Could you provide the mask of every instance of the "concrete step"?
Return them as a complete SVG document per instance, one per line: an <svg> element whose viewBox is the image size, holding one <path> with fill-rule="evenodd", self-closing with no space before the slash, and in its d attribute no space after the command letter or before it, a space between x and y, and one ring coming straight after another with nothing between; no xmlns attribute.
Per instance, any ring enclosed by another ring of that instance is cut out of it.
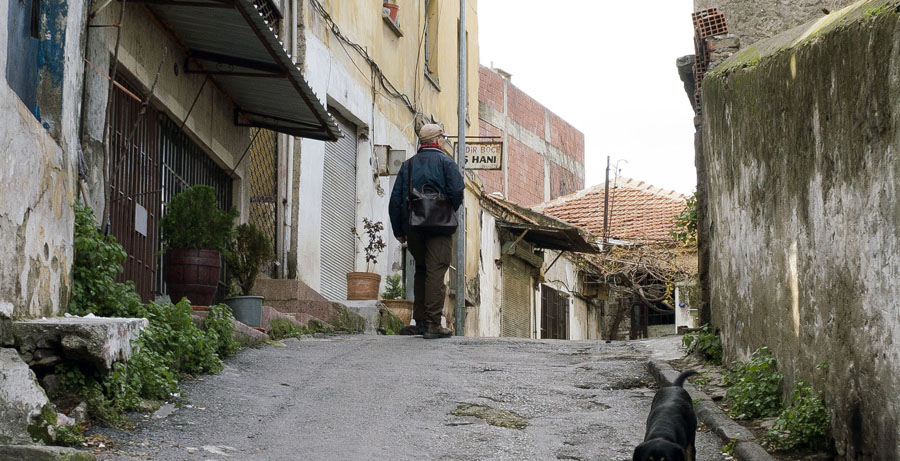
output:
<svg viewBox="0 0 900 461"><path fill-rule="evenodd" d="M16 347L30 367L51 367L64 359L88 362L103 370L109 370L114 362L129 360L132 351L131 344L148 325L148 319L89 317L55 317L35 320L12 321L12 335Z"/></svg>
<svg viewBox="0 0 900 461"><path fill-rule="evenodd" d="M290 280L270 279L258 278L252 291L252 295L263 296L267 301L272 300L278 301L289 300L327 301L327 299L301 281L297 280Z"/></svg>
<svg viewBox="0 0 900 461"><path fill-rule="evenodd" d="M311 319L317 319L339 330L354 332L365 332L370 329L374 331L372 324L366 317L360 314L360 310L355 308L349 308L343 304L325 300L276 300L266 299L266 305L270 306L279 312L285 314L296 314L302 316L297 319L306 323Z"/></svg>

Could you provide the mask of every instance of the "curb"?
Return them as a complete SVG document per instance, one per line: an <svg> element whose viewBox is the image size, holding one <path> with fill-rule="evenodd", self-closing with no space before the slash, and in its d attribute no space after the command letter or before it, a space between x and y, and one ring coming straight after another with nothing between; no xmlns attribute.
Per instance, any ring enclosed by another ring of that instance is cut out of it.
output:
<svg viewBox="0 0 900 461"><path fill-rule="evenodd" d="M50 446L26 445L0 445L0 459L8 460L13 459L21 461L96 461L96 457L91 454L71 448Z"/></svg>
<svg viewBox="0 0 900 461"><path fill-rule="evenodd" d="M713 402L711 398L687 381L684 387L695 401L699 400L694 406L698 419L705 423L720 439L724 443L735 442L734 449L734 456L741 461L774 461L773 457L766 452L756 441L755 436L748 430L730 418ZM648 366L651 374L660 386L671 386L680 373L667 363L663 361L650 359Z"/></svg>

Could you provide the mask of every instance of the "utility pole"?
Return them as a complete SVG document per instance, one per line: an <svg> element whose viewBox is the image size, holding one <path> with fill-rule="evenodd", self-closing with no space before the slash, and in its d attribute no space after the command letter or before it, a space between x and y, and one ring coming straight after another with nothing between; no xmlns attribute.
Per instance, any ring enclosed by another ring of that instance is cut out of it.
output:
<svg viewBox="0 0 900 461"><path fill-rule="evenodd" d="M459 66L458 73L458 127L457 160L465 185L466 139L466 96L467 92L466 83L466 0L459 0L460 9L459 14L458 42L459 46L458 57ZM454 330L456 335L464 335L465 318L466 242L466 224L465 199L458 211L459 229L457 235L456 256L456 272L455 321ZM465 186L462 194L465 198Z"/></svg>
<svg viewBox="0 0 900 461"><path fill-rule="evenodd" d="M607 159L607 163L605 179L604 211L603 232L603 250L605 252L608 238L608 219L609 197L609 182L610 162L610 158L608 155Z"/></svg>

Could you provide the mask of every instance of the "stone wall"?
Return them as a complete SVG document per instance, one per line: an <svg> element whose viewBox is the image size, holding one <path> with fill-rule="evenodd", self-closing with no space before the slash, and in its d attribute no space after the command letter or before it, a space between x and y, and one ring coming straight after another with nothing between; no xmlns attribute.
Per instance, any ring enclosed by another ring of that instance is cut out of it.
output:
<svg viewBox="0 0 900 461"><path fill-rule="evenodd" d="M739 37L743 45L749 45L760 40L769 38L779 33L814 19L820 18L826 14L823 9L834 11L853 3L856 0L795 0L791 1L777 0L694 0L694 11L712 8L716 8L725 15L729 31Z"/></svg>
<svg viewBox="0 0 900 461"><path fill-rule="evenodd" d="M703 159L708 177L710 256L709 279L713 324L722 331L727 361L744 358L761 345L771 347L785 376L785 396L794 380L807 379L824 394L838 451L848 459L897 459L900 454L900 329L900 67L900 20L896 2L868 1L746 48L708 74L703 84ZM815 368L823 361L830 365L826 372Z"/></svg>

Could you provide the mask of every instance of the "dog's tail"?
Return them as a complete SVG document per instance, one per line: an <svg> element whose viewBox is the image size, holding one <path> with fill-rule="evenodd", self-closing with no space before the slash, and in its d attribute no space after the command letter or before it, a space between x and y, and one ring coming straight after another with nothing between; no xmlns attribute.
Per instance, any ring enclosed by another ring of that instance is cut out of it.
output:
<svg viewBox="0 0 900 461"><path fill-rule="evenodd" d="M688 377L698 374L695 370L688 370L681 373L676 379L673 384L673 386L683 387L684 383Z"/></svg>

